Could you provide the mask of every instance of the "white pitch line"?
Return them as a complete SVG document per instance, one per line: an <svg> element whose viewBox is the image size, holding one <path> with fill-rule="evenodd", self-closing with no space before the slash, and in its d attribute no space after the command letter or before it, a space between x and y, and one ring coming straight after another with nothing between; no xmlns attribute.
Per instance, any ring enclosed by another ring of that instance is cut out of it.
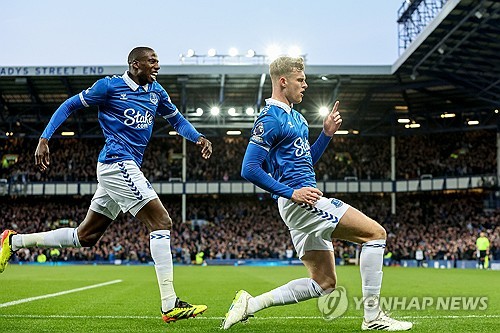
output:
<svg viewBox="0 0 500 333"><path fill-rule="evenodd" d="M5 307L11 306L15 305L29 302L41 299L55 297L67 294L86 290L96 288L113 284L122 282L122 280L114 280L112 281L106 282L88 286L69 290L59 292L50 294L27 298L0 304L0 308Z"/></svg>
<svg viewBox="0 0 500 333"><path fill-rule="evenodd" d="M154 319L160 320L161 316L117 316L97 315L93 316L77 315L38 315L4 314L0 314L0 317L9 318L32 318L55 319L135 319L145 319L149 320ZM458 315L440 316L398 316L398 318L411 319L460 319L483 318L500 318L500 314L492 314L490 315L487 314L483 315L466 315L462 316ZM276 320L287 319L285 320L294 319L312 319L314 320L323 319L323 317L317 316L288 316L278 317L274 316L272 317L257 317L249 319L251 320ZM221 320L225 317L212 317L200 316L195 318L195 320ZM337 319L361 319L361 316L343 316Z"/></svg>

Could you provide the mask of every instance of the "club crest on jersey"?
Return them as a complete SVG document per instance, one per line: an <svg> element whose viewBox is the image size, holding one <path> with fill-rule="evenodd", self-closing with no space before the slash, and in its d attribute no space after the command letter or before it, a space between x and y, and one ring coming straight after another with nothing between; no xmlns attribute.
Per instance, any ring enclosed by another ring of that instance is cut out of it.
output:
<svg viewBox="0 0 500 333"><path fill-rule="evenodd" d="M156 93L150 93L150 101L155 105L159 104L158 103L158 97Z"/></svg>
<svg viewBox="0 0 500 333"><path fill-rule="evenodd" d="M144 114L139 111L134 110L133 108L129 108L129 109L124 110L124 116L126 119L124 120L124 124L131 127L138 128L147 128L153 124L154 120L154 118L152 114L147 111Z"/></svg>
<svg viewBox="0 0 500 333"><path fill-rule="evenodd" d="M343 204L343 202L341 200L337 199L332 199L331 202L331 204L335 206L337 208L341 207Z"/></svg>

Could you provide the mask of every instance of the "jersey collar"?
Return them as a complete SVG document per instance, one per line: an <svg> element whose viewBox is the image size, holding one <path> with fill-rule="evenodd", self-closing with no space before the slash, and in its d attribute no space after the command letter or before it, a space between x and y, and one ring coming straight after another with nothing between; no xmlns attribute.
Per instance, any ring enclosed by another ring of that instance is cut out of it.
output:
<svg viewBox="0 0 500 333"><path fill-rule="evenodd" d="M122 77L126 84L134 91L136 91L139 87L139 85L132 80L128 75L128 71L125 71L125 72ZM143 87L145 91L148 91L148 84L145 85L141 87Z"/></svg>
<svg viewBox="0 0 500 333"><path fill-rule="evenodd" d="M283 109L285 111L289 114L291 113L292 107L280 101L270 98L269 98L265 100L267 105L273 105Z"/></svg>

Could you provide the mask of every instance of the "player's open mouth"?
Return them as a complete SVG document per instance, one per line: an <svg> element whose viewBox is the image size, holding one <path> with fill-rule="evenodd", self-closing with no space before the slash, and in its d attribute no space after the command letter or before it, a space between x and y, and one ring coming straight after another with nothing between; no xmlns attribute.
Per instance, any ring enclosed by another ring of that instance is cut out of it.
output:
<svg viewBox="0 0 500 333"><path fill-rule="evenodd" d="M156 80L158 73L151 73L151 78L156 81Z"/></svg>

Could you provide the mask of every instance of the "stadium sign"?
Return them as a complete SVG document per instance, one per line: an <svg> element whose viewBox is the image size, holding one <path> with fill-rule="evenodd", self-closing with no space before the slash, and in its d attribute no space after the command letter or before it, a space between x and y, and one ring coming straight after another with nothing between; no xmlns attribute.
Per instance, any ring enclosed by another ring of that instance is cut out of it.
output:
<svg viewBox="0 0 500 333"><path fill-rule="evenodd" d="M15 77L18 76L74 76L78 75L83 76L95 76L108 75L121 74L126 70L126 66L16 66L12 67L0 67L0 77L9 76Z"/></svg>
<svg viewBox="0 0 500 333"><path fill-rule="evenodd" d="M51 76L91 76L122 75L127 68L127 66L114 65L116 66L20 66L0 67L0 77ZM165 75L220 75L224 74L237 75L260 75L268 73L268 65L163 65L160 74ZM351 65L312 65L307 68L308 75L374 75L391 76L391 65L371 65L367 66Z"/></svg>

